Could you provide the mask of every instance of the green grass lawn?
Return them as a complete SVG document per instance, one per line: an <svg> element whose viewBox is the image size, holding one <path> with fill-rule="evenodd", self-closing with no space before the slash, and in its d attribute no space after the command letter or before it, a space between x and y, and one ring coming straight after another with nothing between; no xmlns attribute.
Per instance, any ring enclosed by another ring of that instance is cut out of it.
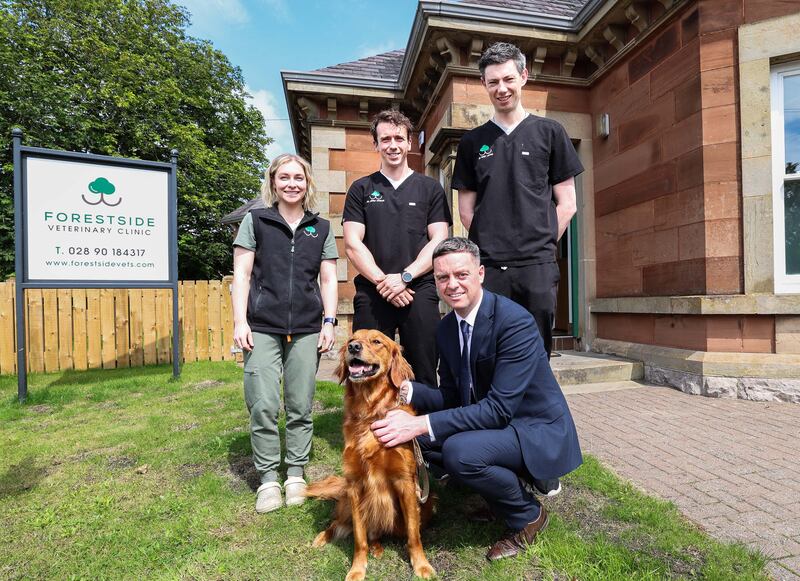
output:
<svg viewBox="0 0 800 581"><path fill-rule="evenodd" d="M181 380L173 381L168 367L29 375L29 401L21 406L16 401L16 377L0 376L0 579L344 579L352 554L352 538L315 550L310 541L328 522L332 504L318 501L264 515L254 513L254 491L258 481L249 457L248 422L241 389L241 370L233 363L197 363L184 366ZM549 527L524 556L489 565L484 553L501 531L500 525L477 525L466 521L465 511L479 499L452 486L439 490L439 511L422 537L427 554L442 579L663 579L667 578L766 579L763 557L740 546L717 543L684 519L671 504L646 497L588 456L584 465L566 479L564 493L546 503L553 516ZM341 386L321 381L317 394L313 456L306 474L313 480L338 470L341 453ZM402 541L388 540L382 560L369 559L369 579L409 579L413 576Z"/></svg>

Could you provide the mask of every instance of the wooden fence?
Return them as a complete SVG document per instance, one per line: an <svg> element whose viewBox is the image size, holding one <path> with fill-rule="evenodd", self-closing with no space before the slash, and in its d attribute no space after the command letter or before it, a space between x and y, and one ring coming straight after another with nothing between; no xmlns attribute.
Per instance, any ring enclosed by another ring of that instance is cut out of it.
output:
<svg viewBox="0 0 800 581"><path fill-rule="evenodd" d="M26 339L28 370L32 372L128 367L170 363L172 359L171 339L172 327L172 290L159 289L31 289L26 291ZM231 353L233 327L230 294L230 278L220 281L182 281L179 286L179 313L183 361L234 360L236 356ZM0 374L16 374L15 283L11 281L0 283Z"/></svg>

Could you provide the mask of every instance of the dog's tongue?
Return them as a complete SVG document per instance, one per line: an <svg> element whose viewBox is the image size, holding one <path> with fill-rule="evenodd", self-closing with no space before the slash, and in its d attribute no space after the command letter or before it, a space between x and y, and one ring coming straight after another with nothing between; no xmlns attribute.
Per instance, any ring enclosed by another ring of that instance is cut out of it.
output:
<svg viewBox="0 0 800 581"><path fill-rule="evenodd" d="M350 374L355 375L360 375L367 371L371 367L364 364L355 364L349 366L349 370Z"/></svg>

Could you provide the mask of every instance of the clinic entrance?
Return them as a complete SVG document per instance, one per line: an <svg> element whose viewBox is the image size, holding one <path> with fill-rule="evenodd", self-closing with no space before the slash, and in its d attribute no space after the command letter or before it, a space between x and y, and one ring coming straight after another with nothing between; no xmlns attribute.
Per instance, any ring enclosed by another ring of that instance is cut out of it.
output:
<svg viewBox="0 0 800 581"><path fill-rule="evenodd" d="M554 341L554 349L559 350L574 349L574 338L578 337L579 330L577 306L574 292L578 287L577 274L578 254L576 218L573 217L565 233L559 241L557 247L557 262L560 273L560 281L557 293L557 301L553 333Z"/></svg>
<svg viewBox="0 0 800 581"><path fill-rule="evenodd" d="M557 300L553 333L553 351L572 350L576 348L577 340L580 336L579 284L579 229L577 213L571 220L564 234L558 242L556 256L560 274L560 280L557 293ZM576 200L580 208L582 196L582 186L583 180L580 175L575 178ZM581 154L580 139L573 138L572 142L579 155ZM586 164L586 160L582 159L582 163Z"/></svg>

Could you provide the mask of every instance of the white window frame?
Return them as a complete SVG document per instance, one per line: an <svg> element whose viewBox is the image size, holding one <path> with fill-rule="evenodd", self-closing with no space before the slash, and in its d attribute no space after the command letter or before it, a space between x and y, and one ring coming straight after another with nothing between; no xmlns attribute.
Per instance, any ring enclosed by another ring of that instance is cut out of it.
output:
<svg viewBox="0 0 800 581"><path fill-rule="evenodd" d="M800 293L800 275L790 275L786 273L785 249L784 181L788 180L800 181L800 173L789 176L785 173L784 106L784 78L788 76L800 76L800 62L794 62L773 67L771 71L772 179L773 222L774 290L775 294L781 294Z"/></svg>

